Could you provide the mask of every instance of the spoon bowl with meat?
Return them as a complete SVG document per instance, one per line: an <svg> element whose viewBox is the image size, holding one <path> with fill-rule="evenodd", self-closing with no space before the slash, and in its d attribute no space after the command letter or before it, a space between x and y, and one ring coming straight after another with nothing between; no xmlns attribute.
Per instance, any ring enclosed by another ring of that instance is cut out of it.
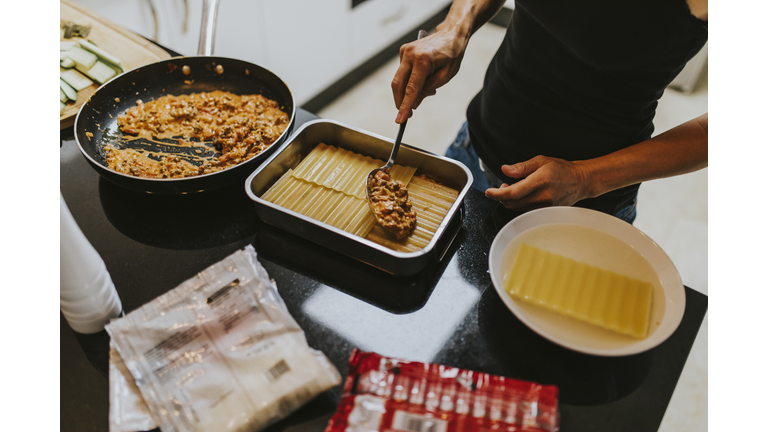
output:
<svg viewBox="0 0 768 432"><path fill-rule="evenodd" d="M391 178L388 169L373 170L368 176L366 189L369 205L378 223L385 229L393 233L398 239L402 239L413 233L417 220L416 213L409 198L407 189L402 182Z"/></svg>

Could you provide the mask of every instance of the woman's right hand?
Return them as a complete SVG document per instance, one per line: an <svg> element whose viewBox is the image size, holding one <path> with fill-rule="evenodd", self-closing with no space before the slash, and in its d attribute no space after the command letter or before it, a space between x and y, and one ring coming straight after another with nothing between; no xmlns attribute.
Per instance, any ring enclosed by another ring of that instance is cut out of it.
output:
<svg viewBox="0 0 768 432"><path fill-rule="evenodd" d="M437 27L436 32L419 40L403 45L400 49L400 64L391 83L395 104L398 109L398 113L395 121L399 124L411 117L414 109L418 107L424 98L436 94L436 90L451 80L458 72L469 38L455 28L446 28L441 25Z"/></svg>

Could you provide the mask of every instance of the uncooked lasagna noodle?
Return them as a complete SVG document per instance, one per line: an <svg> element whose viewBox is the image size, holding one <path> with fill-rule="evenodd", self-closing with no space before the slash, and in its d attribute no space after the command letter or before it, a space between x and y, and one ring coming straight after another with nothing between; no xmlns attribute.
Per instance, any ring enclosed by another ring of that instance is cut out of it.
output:
<svg viewBox="0 0 768 432"><path fill-rule="evenodd" d="M309 153L305 159L294 171L292 175L297 178L347 194L362 199L366 199L365 182L366 175L375 169L383 166L386 162L369 157L344 149L320 143ZM407 185L417 168L394 165L389 173L391 178L402 182Z"/></svg>
<svg viewBox="0 0 768 432"><path fill-rule="evenodd" d="M364 237L376 222L374 217L369 208L366 200L339 191L297 178L293 174L292 170L278 180L261 198L274 203L283 207L358 236Z"/></svg>
<svg viewBox="0 0 768 432"><path fill-rule="evenodd" d="M347 232L365 238L394 250L404 252L415 252L427 246L458 196L458 191L421 176L415 175L416 168L394 165L391 170L391 177L406 184L411 202L417 213L417 225L412 235L400 240L377 224L375 218L368 205L365 193L365 176L372 170L384 165L383 161L360 155L350 151L320 143L299 165L285 174L261 196L262 199Z"/></svg>

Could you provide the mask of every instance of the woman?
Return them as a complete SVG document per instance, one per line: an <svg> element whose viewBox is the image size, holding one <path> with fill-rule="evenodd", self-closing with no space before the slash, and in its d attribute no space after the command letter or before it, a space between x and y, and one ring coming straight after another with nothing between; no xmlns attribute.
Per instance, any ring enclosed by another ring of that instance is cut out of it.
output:
<svg viewBox="0 0 768 432"><path fill-rule="evenodd" d="M474 172L475 186L511 210L521 212L552 205L574 205L596 209L619 217L631 223L636 216L635 205L640 182L687 173L707 167L708 119L706 114L652 138L654 110L665 88L707 41L707 0L648 0L641 2L619 2L612 0L516 0L513 17L505 38L487 70L483 88L467 108L467 122L446 154L462 161ZM457 0L433 35L400 47L401 62L391 84L398 111L396 123L406 120L425 97L432 96L457 73L471 35L504 5L502 0Z"/></svg>

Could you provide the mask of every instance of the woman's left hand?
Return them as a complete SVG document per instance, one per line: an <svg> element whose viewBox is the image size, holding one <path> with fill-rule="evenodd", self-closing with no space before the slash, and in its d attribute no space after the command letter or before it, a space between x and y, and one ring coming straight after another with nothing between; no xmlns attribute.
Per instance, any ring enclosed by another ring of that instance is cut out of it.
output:
<svg viewBox="0 0 768 432"><path fill-rule="evenodd" d="M508 209L523 212L546 206L570 206L583 199L596 197L613 190L651 180L689 173L707 167L708 159L708 114L703 114L652 138L600 157L573 162L545 156L537 156L525 162L502 166L502 171L507 177L523 179L512 185L503 184L500 188L488 188L485 195L499 201Z"/></svg>
<svg viewBox="0 0 768 432"><path fill-rule="evenodd" d="M530 160L512 165L502 165L502 172L509 177L523 179L513 185L502 184L501 188L490 188L486 190L485 195L500 202L508 209L523 212L543 207L554 206L570 206L578 201L588 197L590 174L584 163L572 162L561 159L543 156L537 156Z"/></svg>

